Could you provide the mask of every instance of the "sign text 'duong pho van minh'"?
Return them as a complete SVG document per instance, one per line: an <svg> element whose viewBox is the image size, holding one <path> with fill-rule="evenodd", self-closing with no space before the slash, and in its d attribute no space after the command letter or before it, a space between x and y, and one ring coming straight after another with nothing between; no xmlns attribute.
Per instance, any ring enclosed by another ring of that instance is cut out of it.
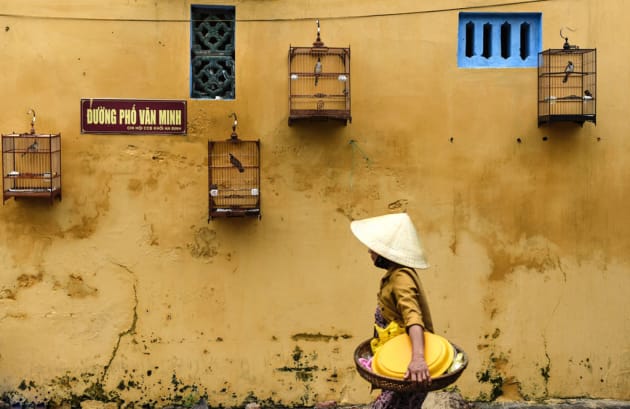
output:
<svg viewBox="0 0 630 409"><path fill-rule="evenodd" d="M81 133L106 134L186 134L187 130L186 100L152 100L130 99L81 99Z"/></svg>

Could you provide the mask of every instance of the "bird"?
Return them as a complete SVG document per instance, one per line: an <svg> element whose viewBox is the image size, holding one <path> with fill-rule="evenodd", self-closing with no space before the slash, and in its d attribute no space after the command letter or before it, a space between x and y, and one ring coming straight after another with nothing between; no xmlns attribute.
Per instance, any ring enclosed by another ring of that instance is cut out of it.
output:
<svg viewBox="0 0 630 409"><path fill-rule="evenodd" d="M318 59L316 63L314 68L315 78L315 85L319 84L318 83L319 76L322 72L322 65L320 57L318 57Z"/></svg>
<svg viewBox="0 0 630 409"><path fill-rule="evenodd" d="M570 72L571 74L574 70L574 66L572 62L573 61L568 61L568 62L564 70L565 74L564 78L562 82L565 83L567 82Z"/></svg>
<svg viewBox="0 0 630 409"><path fill-rule="evenodd" d="M244 173L244 169L241 163L233 154L229 153L230 162L233 166L237 168L240 173Z"/></svg>
<svg viewBox="0 0 630 409"><path fill-rule="evenodd" d="M592 99L593 97L592 93L588 90L585 90L584 93L584 98L587 99Z"/></svg>
<svg viewBox="0 0 630 409"><path fill-rule="evenodd" d="M36 152L38 149L38 142L37 140L33 140L35 141L30 145L29 145L24 153L22 153L22 156L26 155L26 153L32 152Z"/></svg>

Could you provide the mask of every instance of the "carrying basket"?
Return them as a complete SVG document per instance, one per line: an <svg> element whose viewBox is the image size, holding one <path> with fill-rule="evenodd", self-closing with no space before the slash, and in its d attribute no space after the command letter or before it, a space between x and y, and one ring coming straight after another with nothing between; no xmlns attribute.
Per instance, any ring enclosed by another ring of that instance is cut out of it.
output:
<svg viewBox="0 0 630 409"><path fill-rule="evenodd" d="M372 384L375 389L391 390L398 392L425 391L432 391L442 389L454 383L461 375L468 364L468 358L465 352L455 344L450 343L456 350L455 354L462 353L463 357L462 365L453 372L447 373L431 379L431 384L426 386L408 380L386 377L375 373L364 367L359 361L360 358L368 359L372 356L372 352L370 344L371 338L360 344L355 350L354 355L354 359L356 368L361 377L362 377Z"/></svg>

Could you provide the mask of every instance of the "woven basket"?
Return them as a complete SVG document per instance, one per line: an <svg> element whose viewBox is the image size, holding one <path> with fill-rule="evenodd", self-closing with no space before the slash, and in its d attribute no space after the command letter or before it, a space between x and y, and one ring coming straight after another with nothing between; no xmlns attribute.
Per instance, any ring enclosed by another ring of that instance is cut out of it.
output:
<svg viewBox="0 0 630 409"><path fill-rule="evenodd" d="M454 371L431 379L431 385L425 386L418 383L407 380L391 378L379 375L367 369L359 362L359 358L369 359L372 355L370 343L371 338L360 344L355 350L354 355L354 359L356 368L361 377L362 377L372 384L375 389L391 390L399 392L422 391L430 391L442 389L456 381L464 371L468 364L468 358L465 352L456 345L451 343L456 350L456 354L460 352L463 354L463 363L461 367Z"/></svg>

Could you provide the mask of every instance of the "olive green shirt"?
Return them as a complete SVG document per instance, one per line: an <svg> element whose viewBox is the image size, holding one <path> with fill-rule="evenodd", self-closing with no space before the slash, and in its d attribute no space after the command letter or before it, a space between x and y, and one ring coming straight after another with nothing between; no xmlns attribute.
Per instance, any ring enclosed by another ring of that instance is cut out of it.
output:
<svg viewBox="0 0 630 409"><path fill-rule="evenodd" d="M381 310L383 317L388 321L395 321L400 325L408 329L412 325L416 324L420 325L429 332L433 332L433 325L429 308L424 292L417 273L412 268L397 266L388 270L381 280L380 290L378 294L378 304Z"/></svg>

